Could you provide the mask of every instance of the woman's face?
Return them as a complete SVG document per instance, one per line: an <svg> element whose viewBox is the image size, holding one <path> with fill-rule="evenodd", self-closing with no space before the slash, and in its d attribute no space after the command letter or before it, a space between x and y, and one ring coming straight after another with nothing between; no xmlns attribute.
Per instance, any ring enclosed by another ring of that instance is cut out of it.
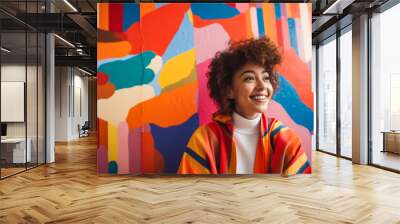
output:
<svg viewBox="0 0 400 224"><path fill-rule="evenodd" d="M249 119L255 118L258 114L263 112L267 110L268 106L273 94L273 88L270 81L270 75L263 67L249 63L244 65L241 69L236 72L233 77L233 83L232 88L229 94L229 98L234 100L235 104L235 111L241 115Z"/></svg>

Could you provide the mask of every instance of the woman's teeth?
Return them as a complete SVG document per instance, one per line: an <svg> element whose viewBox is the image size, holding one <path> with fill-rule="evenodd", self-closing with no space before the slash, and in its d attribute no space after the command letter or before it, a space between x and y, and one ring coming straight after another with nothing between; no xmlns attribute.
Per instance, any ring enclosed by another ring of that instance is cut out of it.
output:
<svg viewBox="0 0 400 224"><path fill-rule="evenodd" d="M255 96L250 97L256 100L262 100L266 99L266 96L264 95L258 95L256 96Z"/></svg>

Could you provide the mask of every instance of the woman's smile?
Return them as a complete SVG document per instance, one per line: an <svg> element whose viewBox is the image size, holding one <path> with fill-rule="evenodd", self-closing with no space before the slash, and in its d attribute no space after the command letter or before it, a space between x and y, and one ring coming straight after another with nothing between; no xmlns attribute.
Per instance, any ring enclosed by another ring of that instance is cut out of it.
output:
<svg viewBox="0 0 400 224"><path fill-rule="evenodd" d="M251 119L258 114L266 111L269 103L273 94L273 89L272 85L270 81L270 76L268 72L263 67L253 64L250 63L246 64L239 70L234 74L232 88L230 92L230 99L234 100L235 106L235 111L245 117Z"/></svg>

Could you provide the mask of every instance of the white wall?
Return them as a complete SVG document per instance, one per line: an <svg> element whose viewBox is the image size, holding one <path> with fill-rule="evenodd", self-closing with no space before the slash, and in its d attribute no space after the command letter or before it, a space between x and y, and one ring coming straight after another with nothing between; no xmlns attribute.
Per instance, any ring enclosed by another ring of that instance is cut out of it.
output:
<svg viewBox="0 0 400 224"><path fill-rule="evenodd" d="M68 112L69 105L68 101L70 96L68 96L70 79L69 75L69 68L65 67L56 67L55 70L55 141L68 141L69 137L68 138L69 127L68 123L69 111Z"/></svg>
<svg viewBox="0 0 400 224"><path fill-rule="evenodd" d="M26 83L26 105L22 109L24 114L26 109L27 120L23 122L7 122L7 137L12 138L25 138L25 134L29 140L30 144L32 159L34 163L38 157L40 163L44 163L44 128L44 86L43 79L44 75L40 66L34 66L28 65L26 68L25 64L3 64L1 67L1 81L10 81L12 82L17 81ZM1 108L1 110L7 110L11 108ZM24 90L22 90L22 94L24 94ZM40 156L36 156L38 152ZM8 96L2 96L3 98Z"/></svg>
<svg viewBox="0 0 400 224"><path fill-rule="evenodd" d="M69 67L56 67L56 80L55 87L56 85L55 98L55 124L56 128L55 137L55 141L70 141L79 137L78 128L78 124L82 126L88 119L88 78L81 72L75 68Z"/></svg>
<svg viewBox="0 0 400 224"><path fill-rule="evenodd" d="M25 78L26 74L26 69L25 65L11 64L5 64L1 66L1 81L11 81L26 82ZM14 122L8 123L7 121L7 137L25 137L25 122ZM36 100L36 88L27 88L27 99L28 107L30 107L30 112L32 109L36 110L37 105ZM35 130L36 135L36 113L27 113L27 118L28 122L33 122L34 120L35 124L28 124L28 128L32 126ZM32 66L27 66L27 70L28 74L36 74L36 67ZM36 80L29 80L29 86L36 86ZM7 110L7 108L0 108L3 110ZM28 137L30 132L32 131L28 130ZM34 102L34 104L30 103Z"/></svg>

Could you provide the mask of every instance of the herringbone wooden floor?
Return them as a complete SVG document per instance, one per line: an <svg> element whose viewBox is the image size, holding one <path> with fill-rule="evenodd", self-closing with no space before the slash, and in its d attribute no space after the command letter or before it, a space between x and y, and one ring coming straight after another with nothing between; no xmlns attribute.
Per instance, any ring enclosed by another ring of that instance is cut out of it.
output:
<svg viewBox="0 0 400 224"><path fill-rule="evenodd" d="M313 174L309 176L298 176L287 178L276 176L226 176L222 177L196 176L187 177L169 176L97 176L96 171L95 138L87 138L65 145L57 145L56 163L40 167L7 179L0 181L0 223L179 223L386 223L400 223L400 175L368 166L352 165L350 161L340 159L321 153L314 153Z"/></svg>

